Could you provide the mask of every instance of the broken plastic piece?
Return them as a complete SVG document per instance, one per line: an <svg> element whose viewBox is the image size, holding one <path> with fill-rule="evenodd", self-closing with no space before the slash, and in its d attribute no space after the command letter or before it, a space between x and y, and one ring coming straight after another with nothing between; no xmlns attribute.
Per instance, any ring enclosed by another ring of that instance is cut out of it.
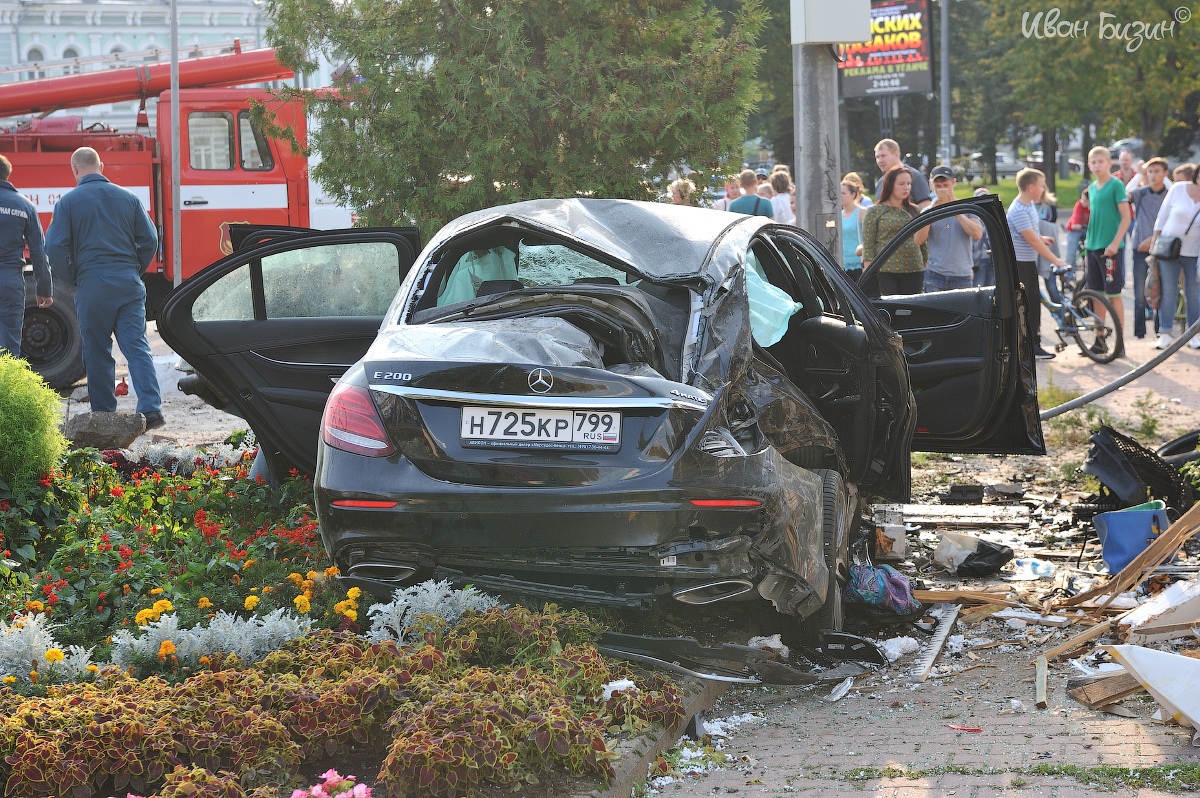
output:
<svg viewBox="0 0 1200 798"><path fill-rule="evenodd" d="M1200 581L1193 580L1176 582L1126 615L1120 622L1122 627L1127 630L1127 642L1138 644L1189 636L1200 623Z"/></svg>
<svg viewBox="0 0 1200 798"><path fill-rule="evenodd" d="M973 726L954 725L952 724L947 727L953 730L972 733L982 733L984 728Z"/></svg>
<svg viewBox="0 0 1200 798"><path fill-rule="evenodd" d="M837 702L847 694L852 686L854 681L854 677L847 677L834 688L823 700L832 703Z"/></svg>
<svg viewBox="0 0 1200 798"><path fill-rule="evenodd" d="M1200 660L1178 654L1163 652L1139 646L1118 645L1105 647L1146 689L1159 703L1167 717L1200 731L1200 695L1195 688L1200 682Z"/></svg>

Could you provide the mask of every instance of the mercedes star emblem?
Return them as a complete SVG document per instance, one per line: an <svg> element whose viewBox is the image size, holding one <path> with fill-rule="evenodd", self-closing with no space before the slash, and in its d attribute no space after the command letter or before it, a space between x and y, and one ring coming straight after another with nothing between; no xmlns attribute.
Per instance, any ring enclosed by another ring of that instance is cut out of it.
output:
<svg viewBox="0 0 1200 798"><path fill-rule="evenodd" d="M528 379L529 388L536 393L543 394L551 390L553 383L553 377L547 369L543 368L538 368L530 372Z"/></svg>

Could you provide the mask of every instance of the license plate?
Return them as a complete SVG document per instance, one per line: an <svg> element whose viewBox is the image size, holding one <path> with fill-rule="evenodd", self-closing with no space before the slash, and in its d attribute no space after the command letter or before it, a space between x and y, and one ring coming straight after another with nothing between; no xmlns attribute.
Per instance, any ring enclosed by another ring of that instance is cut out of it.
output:
<svg viewBox="0 0 1200 798"><path fill-rule="evenodd" d="M571 409L519 409L479 406L469 406L462 408L460 434L462 445L472 447L495 447L614 452L620 449L622 413L610 410L594 411Z"/></svg>

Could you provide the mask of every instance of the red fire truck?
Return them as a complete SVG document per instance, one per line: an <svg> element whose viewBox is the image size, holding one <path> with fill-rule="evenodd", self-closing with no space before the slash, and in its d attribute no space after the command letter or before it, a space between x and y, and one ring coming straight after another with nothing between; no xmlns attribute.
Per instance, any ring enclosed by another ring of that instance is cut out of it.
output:
<svg viewBox="0 0 1200 798"><path fill-rule="evenodd" d="M292 72L277 62L271 49L242 51L236 43L232 53L182 60L179 65L180 89L177 100L169 90L169 64L158 63L32 80L0 86L0 118L32 114L42 115L0 134L0 151L14 163L13 182L36 206L44 228L49 225L56 201L75 184L68 161L75 148L88 145L99 152L108 179L136 193L160 230L160 250L145 276L149 316L172 286L177 268L184 280L231 251L228 224L242 222L268 225L350 227L351 216L310 183L306 157L294 153L289 143L267 138L251 118L251 103L263 103L277 114L277 121L291 128L302 148L306 141L306 122L300 102L278 103L267 91L233 86L292 78ZM71 286L55 282L53 307L39 310L33 303L32 275L27 275L27 304L21 353L54 388L67 387L84 375ZM89 126L78 116L44 118L54 110L141 99L136 132L121 132L100 124ZM181 229L172 225L170 124L172 113L179 117L181 154ZM152 136L144 109L149 97L157 97L156 131ZM170 262L176 235L182 243L182 264Z"/></svg>

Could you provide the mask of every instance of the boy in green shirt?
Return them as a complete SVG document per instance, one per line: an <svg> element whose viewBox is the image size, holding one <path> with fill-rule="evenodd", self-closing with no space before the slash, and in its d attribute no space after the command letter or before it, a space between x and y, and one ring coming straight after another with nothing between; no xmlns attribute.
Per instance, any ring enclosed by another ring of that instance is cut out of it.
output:
<svg viewBox="0 0 1200 798"><path fill-rule="evenodd" d="M1125 278L1122 248L1125 234L1130 225L1132 216L1124 185L1111 174L1112 159L1106 147L1094 147L1088 154L1088 167L1097 178L1087 187L1091 211L1088 224L1085 245L1087 252L1086 288L1104 292L1112 304L1117 317L1114 323L1123 326L1123 304L1121 296ZM1105 314L1103 307L1096 307L1096 311L1102 321ZM1101 337L1095 343L1096 348L1107 347Z"/></svg>

